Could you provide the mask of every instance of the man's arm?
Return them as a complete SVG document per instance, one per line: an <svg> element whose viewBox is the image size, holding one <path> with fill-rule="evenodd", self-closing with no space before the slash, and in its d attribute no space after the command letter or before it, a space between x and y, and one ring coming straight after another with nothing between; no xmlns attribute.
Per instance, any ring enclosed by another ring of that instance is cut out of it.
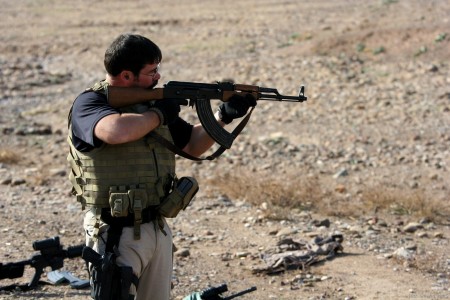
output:
<svg viewBox="0 0 450 300"><path fill-rule="evenodd" d="M209 135L205 130L201 124L197 124L193 127L190 139L188 143L182 150L187 153L195 157L199 157L205 152L213 146L215 142ZM216 112L215 117L217 121L222 127L226 125L224 122L220 120L218 113Z"/></svg>
<svg viewBox="0 0 450 300"><path fill-rule="evenodd" d="M157 113L153 111L147 111L140 114L134 113L111 114L104 117L98 121L94 129L94 133L97 138L108 144L118 144L130 142L141 138L160 125L160 120Z"/></svg>

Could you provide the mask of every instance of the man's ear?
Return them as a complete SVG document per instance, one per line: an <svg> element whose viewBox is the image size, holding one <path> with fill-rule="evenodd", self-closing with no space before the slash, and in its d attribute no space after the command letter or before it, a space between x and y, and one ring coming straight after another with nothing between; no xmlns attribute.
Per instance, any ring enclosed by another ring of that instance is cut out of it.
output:
<svg viewBox="0 0 450 300"><path fill-rule="evenodd" d="M120 74L121 79L125 82L132 80L133 80L133 76L132 72L128 71L124 70L126 71L122 71Z"/></svg>

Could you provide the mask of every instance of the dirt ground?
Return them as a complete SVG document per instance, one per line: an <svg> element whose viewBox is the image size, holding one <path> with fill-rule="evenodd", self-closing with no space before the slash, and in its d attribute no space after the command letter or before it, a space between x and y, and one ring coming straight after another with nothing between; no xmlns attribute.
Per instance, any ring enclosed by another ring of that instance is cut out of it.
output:
<svg viewBox="0 0 450 300"><path fill-rule="evenodd" d="M207 82L227 80L276 88L283 94L293 95L305 84L308 101L303 103L259 102L249 124L230 149L218 161L200 163L178 159L178 176L196 176L202 188L191 205L171 222L176 246L173 299L181 299L190 292L226 283L231 293L255 286L257 290L241 299L450 299L450 213L449 209L450 123L450 4L445 1L401 0L271 1L267 0L213 1L72 1L0 0L0 138L0 217L1 227L0 262L7 263L27 259L33 254L32 241L58 236L65 246L83 244L82 220L83 213L72 196L67 178L67 112L74 98L84 89L105 76L102 61L105 48L119 33L134 32L152 38L163 50L161 85L169 80ZM254 272L255 267L264 264L264 258L281 251L276 245L284 238L309 242L313 237L343 234L342 250L332 259L325 259L304 269L288 270L272 275ZM73 290L67 285L43 285L30 292L0 293L0 299L88 299L89 290ZM65 268L83 279L87 276L80 258L65 261ZM28 269L24 278L0 280L0 286L27 282L33 271ZM195 123L195 112L183 107L182 116ZM289 208L276 215L274 203Z"/></svg>

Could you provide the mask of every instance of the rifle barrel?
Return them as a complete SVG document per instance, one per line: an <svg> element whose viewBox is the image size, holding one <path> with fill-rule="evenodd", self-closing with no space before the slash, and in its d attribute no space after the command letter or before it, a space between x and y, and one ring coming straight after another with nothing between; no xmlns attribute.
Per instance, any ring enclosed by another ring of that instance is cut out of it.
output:
<svg viewBox="0 0 450 300"><path fill-rule="evenodd" d="M223 300L230 300L232 299L243 295L257 290L258 289L254 286L252 287L242 291L229 296L224 298L221 299Z"/></svg>
<svg viewBox="0 0 450 300"><path fill-rule="evenodd" d="M302 102L307 100L307 98L303 96L295 96L277 95L272 95L262 94L258 100L268 100L272 101L274 100L288 102Z"/></svg>
<svg viewBox="0 0 450 300"><path fill-rule="evenodd" d="M66 253L67 251L67 257L70 258L81 257L84 246L83 244L75 246L70 246L68 247Z"/></svg>

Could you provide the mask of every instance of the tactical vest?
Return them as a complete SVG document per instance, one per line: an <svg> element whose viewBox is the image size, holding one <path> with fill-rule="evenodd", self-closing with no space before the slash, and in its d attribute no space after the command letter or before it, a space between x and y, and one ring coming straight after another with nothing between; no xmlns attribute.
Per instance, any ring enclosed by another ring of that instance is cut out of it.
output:
<svg viewBox="0 0 450 300"><path fill-rule="evenodd" d="M159 205L161 201L171 190L176 179L175 170L175 155L151 137L147 136L135 141L123 144L115 145L106 144L89 152L80 152L74 147L71 136L72 132L70 126L68 140L70 147L68 158L71 168L71 173L69 177L73 187L72 191L76 196L82 207L111 208L111 214L118 217L150 207ZM121 112L131 112L138 113L148 109L148 105L139 104L120 109ZM171 135L167 126L159 126L155 131L172 142ZM98 93L106 94L106 82L101 82L86 91L94 91ZM69 114L69 125L71 117Z"/></svg>

